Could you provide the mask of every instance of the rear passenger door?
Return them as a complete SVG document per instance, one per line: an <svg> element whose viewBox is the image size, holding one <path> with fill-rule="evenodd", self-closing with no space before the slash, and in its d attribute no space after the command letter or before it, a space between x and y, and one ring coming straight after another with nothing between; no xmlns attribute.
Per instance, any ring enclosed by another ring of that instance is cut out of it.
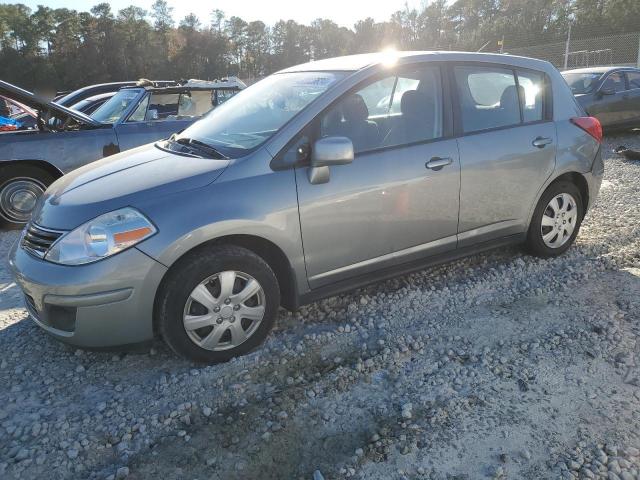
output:
<svg viewBox="0 0 640 480"><path fill-rule="evenodd" d="M458 243L459 247L521 233L526 231L529 211L541 186L553 171L556 152L556 131L551 115L551 95L549 82L543 72L482 64L458 64L452 66L451 75L456 88L456 126L461 166L461 187Z"/></svg>
<svg viewBox="0 0 640 480"><path fill-rule="evenodd" d="M428 65L414 66L369 82L346 94L317 119L316 131L311 139L329 136L343 136L351 138L356 156L352 163L331 168L329 182L321 184L311 184L305 165L296 169L300 219L309 285L314 288L434 254L455 249L457 230L460 174L456 140L452 138L450 106L443 89L440 67Z"/></svg>

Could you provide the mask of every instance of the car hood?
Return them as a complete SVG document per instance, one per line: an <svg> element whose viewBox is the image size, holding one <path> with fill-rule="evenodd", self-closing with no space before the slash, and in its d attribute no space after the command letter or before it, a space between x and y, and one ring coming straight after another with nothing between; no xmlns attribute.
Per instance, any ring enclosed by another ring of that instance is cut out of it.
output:
<svg viewBox="0 0 640 480"><path fill-rule="evenodd" d="M64 118L71 118L82 124L90 126L102 126L103 124L82 113L57 104L55 102L47 101L28 91L4 81L0 81L0 94L23 104L35 110L42 111L48 111L55 112L56 116Z"/></svg>
<svg viewBox="0 0 640 480"><path fill-rule="evenodd" d="M104 213L128 206L135 206L155 198L166 196L183 191L203 187L215 181L231 161L192 157L170 153L150 144L97 161L73 171L54 182L40 199L31 220L43 227L62 230L70 230L93 218Z"/></svg>

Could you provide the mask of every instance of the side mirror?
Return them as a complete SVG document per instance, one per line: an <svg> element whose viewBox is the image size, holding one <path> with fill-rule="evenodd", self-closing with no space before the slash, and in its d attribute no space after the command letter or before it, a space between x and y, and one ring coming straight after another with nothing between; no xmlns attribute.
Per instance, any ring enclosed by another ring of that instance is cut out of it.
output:
<svg viewBox="0 0 640 480"><path fill-rule="evenodd" d="M330 176L329 167L332 166L350 164L354 158L354 150L352 142L348 137L327 137L317 140L313 145L308 174L308 179L311 184L317 184L328 183Z"/></svg>
<svg viewBox="0 0 640 480"><path fill-rule="evenodd" d="M603 87L599 89L598 92L601 96L610 95L614 95L617 93L616 92L615 88L611 87Z"/></svg>

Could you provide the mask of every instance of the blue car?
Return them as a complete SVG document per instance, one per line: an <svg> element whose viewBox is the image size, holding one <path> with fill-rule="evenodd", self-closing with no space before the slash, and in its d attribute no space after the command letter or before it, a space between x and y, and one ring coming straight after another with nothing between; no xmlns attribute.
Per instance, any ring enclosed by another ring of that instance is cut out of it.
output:
<svg viewBox="0 0 640 480"><path fill-rule="evenodd" d="M152 85L123 87L89 116L78 111L41 98L34 94L6 82L0 81L0 94L26 105L39 112L37 125L33 128L19 131L0 132L0 217L11 224L23 224L28 221L39 197L55 179L81 166L116 153L166 138L172 134L181 131L244 87L243 83L235 79L211 82L190 81L182 85L159 87Z"/></svg>

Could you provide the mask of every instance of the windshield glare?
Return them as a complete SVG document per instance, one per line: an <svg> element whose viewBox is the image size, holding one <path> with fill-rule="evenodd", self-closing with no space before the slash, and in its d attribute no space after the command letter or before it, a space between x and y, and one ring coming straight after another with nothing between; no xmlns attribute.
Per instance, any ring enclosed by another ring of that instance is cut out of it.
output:
<svg viewBox="0 0 640 480"><path fill-rule="evenodd" d="M591 93L594 89L598 81L602 74L600 73L562 73L563 76L574 94L582 94Z"/></svg>
<svg viewBox="0 0 640 480"><path fill-rule="evenodd" d="M202 119L183 131L179 138L191 138L207 144L231 158L243 155L262 144L279 130L294 116L322 94L334 83L345 76L345 73L325 72L295 72L272 75L242 91L213 110Z"/></svg>
<svg viewBox="0 0 640 480"><path fill-rule="evenodd" d="M114 123L118 121L136 98L138 97L142 89L127 89L125 90L121 90L117 93L91 114L92 118L102 123Z"/></svg>

